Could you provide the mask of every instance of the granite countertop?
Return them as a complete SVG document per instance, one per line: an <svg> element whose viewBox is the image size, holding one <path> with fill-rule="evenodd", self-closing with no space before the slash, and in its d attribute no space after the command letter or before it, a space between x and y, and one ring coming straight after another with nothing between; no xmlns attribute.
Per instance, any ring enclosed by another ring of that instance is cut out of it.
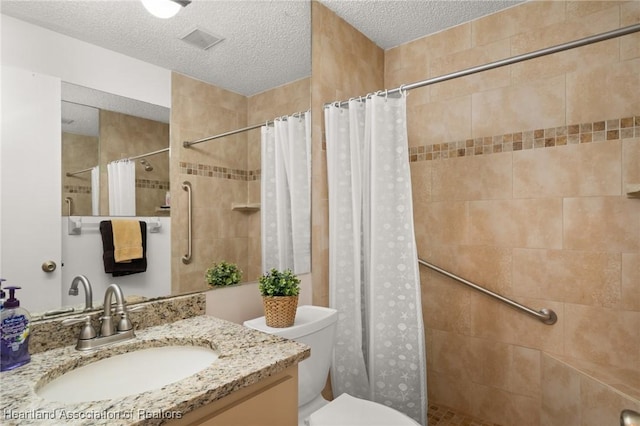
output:
<svg viewBox="0 0 640 426"><path fill-rule="evenodd" d="M136 339L118 343L86 353L77 351L73 345L32 355L30 363L16 369L0 373L0 423L4 425L53 425L57 424L82 425L158 425L170 421L170 417L186 413L226 396L237 390L255 383L298 363L310 355L310 349L306 345L249 329L240 325L209 316L203 315L136 331ZM189 377L159 389L115 399L80 403L65 403L48 401L39 397L35 392L39 387L70 370L107 357L140 349L166 345L194 345L210 347L218 352L220 358L209 367Z"/></svg>

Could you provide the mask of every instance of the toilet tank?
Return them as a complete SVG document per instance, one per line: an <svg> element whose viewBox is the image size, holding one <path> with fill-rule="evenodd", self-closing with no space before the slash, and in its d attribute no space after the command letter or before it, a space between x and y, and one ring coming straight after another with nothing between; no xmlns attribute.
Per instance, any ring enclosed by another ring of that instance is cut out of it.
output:
<svg viewBox="0 0 640 426"><path fill-rule="evenodd" d="M298 365L299 385L299 406L304 405L319 396L325 385L331 363L337 319L337 311L334 309L316 306L305 305L297 308L294 325L286 328L273 328L266 325L264 316L243 322L245 326L257 330L303 343L311 348L311 356Z"/></svg>

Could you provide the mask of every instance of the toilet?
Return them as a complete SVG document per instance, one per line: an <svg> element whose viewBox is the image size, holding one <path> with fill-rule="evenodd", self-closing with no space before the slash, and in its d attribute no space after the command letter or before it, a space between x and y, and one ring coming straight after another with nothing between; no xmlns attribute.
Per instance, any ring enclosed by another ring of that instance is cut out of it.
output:
<svg viewBox="0 0 640 426"><path fill-rule="evenodd" d="M264 316L243 322L246 327L303 343L311 348L311 356L298 365L299 382L298 387L298 426L420 426L417 422L402 413L384 405L354 397L344 393L330 402L324 399L321 394L324 387L330 366L337 322L337 313L336 309L306 305L298 307L294 325L286 328L274 328L267 326Z"/></svg>

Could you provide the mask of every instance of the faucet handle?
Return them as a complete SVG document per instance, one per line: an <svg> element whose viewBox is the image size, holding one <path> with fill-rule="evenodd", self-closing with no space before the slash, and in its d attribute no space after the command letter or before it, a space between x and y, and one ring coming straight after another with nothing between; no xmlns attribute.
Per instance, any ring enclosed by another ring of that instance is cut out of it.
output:
<svg viewBox="0 0 640 426"><path fill-rule="evenodd" d="M84 323L84 325L80 332L79 340L87 340L95 338L97 334L91 323L91 316L84 316L84 317L64 319L61 323L63 326L67 326L74 325L80 323Z"/></svg>

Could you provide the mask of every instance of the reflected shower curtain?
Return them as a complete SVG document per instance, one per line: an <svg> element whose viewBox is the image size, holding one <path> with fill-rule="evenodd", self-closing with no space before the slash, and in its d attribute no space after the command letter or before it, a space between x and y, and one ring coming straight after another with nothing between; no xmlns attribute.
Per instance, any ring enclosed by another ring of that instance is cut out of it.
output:
<svg viewBox="0 0 640 426"><path fill-rule="evenodd" d="M135 185L135 162L127 160L112 161L107 166L108 176L109 216L136 216Z"/></svg>
<svg viewBox="0 0 640 426"><path fill-rule="evenodd" d="M262 242L262 268L264 272L272 268L282 269L290 269L295 273L305 273L310 271L310 246L311 166L310 155L311 151L310 112L299 115L276 119L273 126L262 126L261 131L261 222Z"/></svg>
<svg viewBox="0 0 640 426"><path fill-rule="evenodd" d="M93 216L100 216L99 207L100 192L99 177L99 166L96 166L91 169L91 191L92 213Z"/></svg>
<svg viewBox="0 0 640 426"><path fill-rule="evenodd" d="M426 424L426 362L421 304L421 295L414 230L411 186L406 125L406 96L398 98L374 96L364 101L351 100L347 109L332 105L325 108L325 121L329 191L329 264L330 306L340 311L331 375L334 396L344 393L381 403L403 412L422 424Z"/></svg>

